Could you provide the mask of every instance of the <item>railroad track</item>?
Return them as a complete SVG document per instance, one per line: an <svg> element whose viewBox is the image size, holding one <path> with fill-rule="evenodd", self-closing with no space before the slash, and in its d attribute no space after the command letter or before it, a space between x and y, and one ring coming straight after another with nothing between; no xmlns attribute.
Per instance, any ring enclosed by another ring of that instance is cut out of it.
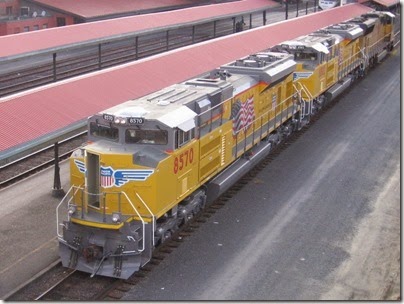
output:
<svg viewBox="0 0 404 304"><path fill-rule="evenodd" d="M55 163L54 144L47 147L8 164L0 166L0 189L4 188L37 172L54 165ZM86 140L87 132L83 132L59 142L59 161L68 158L74 150L78 148Z"/></svg>
<svg viewBox="0 0 404 304"><path fill-rule="evenodd" d="M11 295L7 297L6 301L32 301L37 300L41 301L56 300L60 301L65 300L83 300L90 301L96 298L106 290L109 290L118 279L106 277L100 277L90 278L89 274L70 269L63 268L60 260L49 266L47 270L41 275L27 284Z"/></svg>
<svg viewBox="0 0 404 304"><path fill-rule="evenodd" d="M68 270L59 280L48 289L35 298L36 302L38 300L47 300L47 296L52 294L53 291L54 293L58 286L61 286L64 282L66 285L66 281L77 271L73 270Z"/></svg>

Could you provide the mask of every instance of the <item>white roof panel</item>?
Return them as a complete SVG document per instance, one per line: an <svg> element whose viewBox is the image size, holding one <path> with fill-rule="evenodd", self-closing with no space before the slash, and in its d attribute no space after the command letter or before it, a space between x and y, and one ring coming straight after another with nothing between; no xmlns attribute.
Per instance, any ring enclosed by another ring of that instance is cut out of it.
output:
<svg viewBox="0 0 404 304"><path fill-rule="evenodd" d="M329 52L327 48L327 47L320 43L316 43L312 45L312 48L320 52L324 52L322 53L328 54Z"/></svg>
<svg viewBox="0 0 404 304"><path fill-rule="evenodd" d="M197 114L185 106L183 106L176 109L169 112L169 113L165 114L157 119L159 121L172 128L178 127L184 131L187 131L195 127L195 123L194 119Z"/></svg>

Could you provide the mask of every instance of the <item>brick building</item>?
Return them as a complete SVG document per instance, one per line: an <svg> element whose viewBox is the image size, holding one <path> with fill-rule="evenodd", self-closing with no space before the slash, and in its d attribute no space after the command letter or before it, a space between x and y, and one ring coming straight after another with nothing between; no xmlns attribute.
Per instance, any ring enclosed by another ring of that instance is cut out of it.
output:
<svg viewBox="0 0 404 304"><path fill-rule="evenodd" d="M0 36L25 32L66 25L74 23L74 18L67 14L56 11L31 2L19 0L0 0Z"/></svg>

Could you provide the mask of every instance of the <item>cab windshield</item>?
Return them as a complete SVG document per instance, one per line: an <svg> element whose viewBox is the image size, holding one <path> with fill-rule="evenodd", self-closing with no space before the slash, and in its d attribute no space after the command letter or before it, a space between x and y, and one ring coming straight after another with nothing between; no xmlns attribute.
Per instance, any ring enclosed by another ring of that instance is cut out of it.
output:
<svg viewBox="0 0 404 304"><path fill-rule="evenodd" d="M127 129L125 135L125 143L147 144L166 145L168 141L168 132L165 130L152 130L132 129Z"/></svg>
<svg viewBox="0 0 404 304"><path fill-rule="evenodd" d="M90 123L90 131L91 135L98 137L107 139L109 140L118 141L119 137L119 131L117 128L108 126L100 125L94 122Z"/></svg>

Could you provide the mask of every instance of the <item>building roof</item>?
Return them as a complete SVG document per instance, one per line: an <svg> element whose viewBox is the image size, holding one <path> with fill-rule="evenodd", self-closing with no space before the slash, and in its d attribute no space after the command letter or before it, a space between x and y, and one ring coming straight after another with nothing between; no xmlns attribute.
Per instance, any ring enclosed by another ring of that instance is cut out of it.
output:
<svg viewBox="0 0 404 304"><path fill-rule="evenodd" d="M131 12L136 13L155 12L156 10L160 11L175 8L189 6L194 6L200 3L205 3L208 1L198 0L152 0L154 1L146 0L116 0L112 1L108 0L82 0L78 1L64 0L31 0L32 3L42 6L44 6L84 18L90 18L126 13Z"/></svg>
<svg viewBox="0 0 404 304"><path fill-rule="evenodd" d="M63 46L76 44L92 41L96 41L110 37L116 37L128 34L166 28L170 26L190 24L208 20L213 20L234 14L245 13L272 8L280 5L272 0L244 0L235 2L195 7L167 12L156 13L149 15L141 15L67 26L47 29L38 31L22 33L14 35L0 36L0 61L4 60L24 54L33 53L45 50L55 50ZM71 3L80 3L83 1L68 1Z"/></svg>
<svg viewBox="0 0 404 304"><path fill-rule="evenodd" d="M6 97L0 99L0 154L10 151L16 151L29 141L37 142L52 133L67 129L93 114L131 99L135 99L173 84L181 82L209 71L229 62L268 48L284 41L303 35L308 34L331 24L338 23L371 11L371 9L359 4L349 4L344 6L323 11L246 31L178 49L120 66L88 74Z"/></svg>

